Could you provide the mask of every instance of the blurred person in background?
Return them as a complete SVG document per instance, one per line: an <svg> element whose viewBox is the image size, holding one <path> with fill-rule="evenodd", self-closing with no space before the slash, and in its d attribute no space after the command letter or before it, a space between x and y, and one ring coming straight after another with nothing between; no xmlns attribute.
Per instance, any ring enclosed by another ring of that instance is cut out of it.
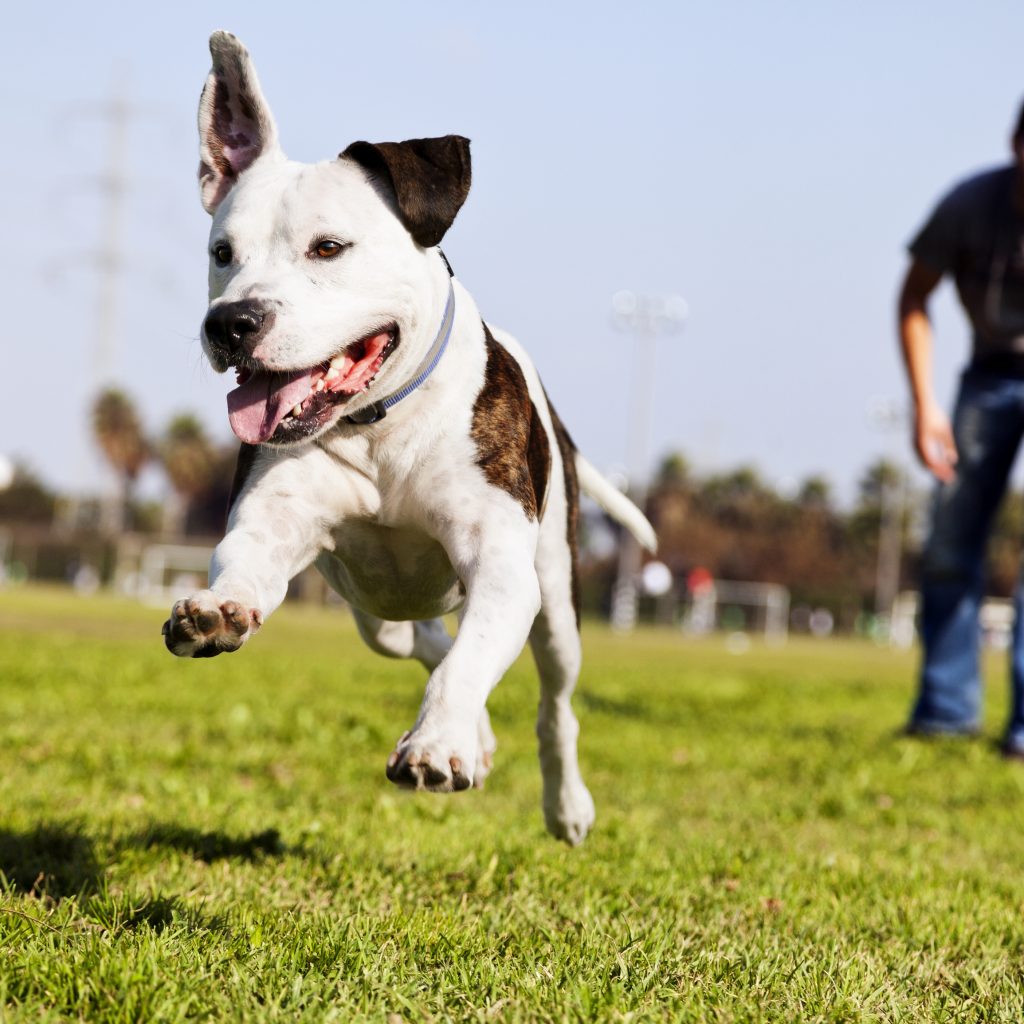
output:
<svg viewBox="0 0 1024 1024"><path fill-rule="evenodd" d="M914 735L975 734L980 726L979 622L986 542L1024 432L1024 105L1012 136L1013 163L962 180L940 201L909 247L911 260L899 298L899 334L915 411L914 438L918 458L937 479L930 532L923 556L921 629L924 648L919 690L906 731ZM927 309L928 298L945 275L952 277L973 331L971 358L961 377L952 423L935 397L932 376L933 336ZM1012 707L1003 747L1007 756L1024 760L1024 618L1021 586L1017 586L1012 651Z"/></svg>

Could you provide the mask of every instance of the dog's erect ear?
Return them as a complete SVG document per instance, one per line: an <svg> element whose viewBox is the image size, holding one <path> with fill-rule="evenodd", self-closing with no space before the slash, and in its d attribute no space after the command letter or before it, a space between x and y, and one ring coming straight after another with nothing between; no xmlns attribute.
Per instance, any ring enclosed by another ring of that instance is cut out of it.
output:
<svg viewBox="0 0 1024 1024"><path fill-rule="evenodd" d="M396 143L370 143L363 141L353 143L339 156L354 160L373 175L390 185L396 197L401 220L416 242L425 248L439 244L468 195L471 179L470 144L468 139L456 134L439 138L417 139Z"/></svg>
<svg viewBox="0 0 1024 1024"><path fill-rule="evenodd" d="M202 204L211 215L236 182L240 174L265 152L278 148L276 126L261 91L252 61L244 45L233 35L224 31L216 31L209 40L213 65L203 90L199 105L200 162L199 177Z"/></svg>

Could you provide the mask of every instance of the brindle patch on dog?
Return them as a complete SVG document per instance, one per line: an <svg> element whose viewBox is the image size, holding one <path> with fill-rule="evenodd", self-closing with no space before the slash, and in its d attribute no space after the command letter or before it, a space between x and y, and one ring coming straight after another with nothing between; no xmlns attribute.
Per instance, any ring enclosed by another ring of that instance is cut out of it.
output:
<svg viewBox="0 0 1024 1024"><path fill-rule="evenodd" d="M507 492L520 503L529 519L536 520L544 504L551 464L550 446L544 426L530 397L525 378L519 365L484 325L487 351L487 360L484 383L474 405L471 435L478 452L476 463L483 471L489 483Z"/></svg>

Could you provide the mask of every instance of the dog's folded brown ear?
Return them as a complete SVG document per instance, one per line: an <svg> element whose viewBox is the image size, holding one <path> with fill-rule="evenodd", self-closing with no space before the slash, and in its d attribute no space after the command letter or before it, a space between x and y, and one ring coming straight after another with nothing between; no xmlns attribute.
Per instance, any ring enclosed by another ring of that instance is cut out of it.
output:
<svg viewBox="0 0 1024 1024"><path fill-rule="evenodd" d="M232 33L217 31L212 34L209 43L213 65L202 93L199 106L200 163L199 176L202 204L211 215L236 182L239 175L264 153L278 149L276 125L260 88L253 63L244 45Z"/></svg>
<svg viewBox="0 0 1024 1024"><path fill-rule="evenodd" d="M425 247L435 246L441 241L467 197L471 180L470 141L456 134L439 138L416 139L395 143L354 142L339 156L354 160L372 175L390 185L397 201L400 219L417 243Z"/></svg>

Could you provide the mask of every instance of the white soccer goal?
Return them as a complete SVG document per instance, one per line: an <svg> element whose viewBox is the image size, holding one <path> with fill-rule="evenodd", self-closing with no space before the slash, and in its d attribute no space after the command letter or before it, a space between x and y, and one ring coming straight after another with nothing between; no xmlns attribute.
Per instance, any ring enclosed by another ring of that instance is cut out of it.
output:
<svg viewBox="0 0 1024 1024"><path fill-rule="evenodd" d="M760 632L768 642L784 642L788 636L790 593L783 585L743 581L715 580L693 594L683 621L683 629L693 633L706 633L716 629L732 632Z"/></svg>

